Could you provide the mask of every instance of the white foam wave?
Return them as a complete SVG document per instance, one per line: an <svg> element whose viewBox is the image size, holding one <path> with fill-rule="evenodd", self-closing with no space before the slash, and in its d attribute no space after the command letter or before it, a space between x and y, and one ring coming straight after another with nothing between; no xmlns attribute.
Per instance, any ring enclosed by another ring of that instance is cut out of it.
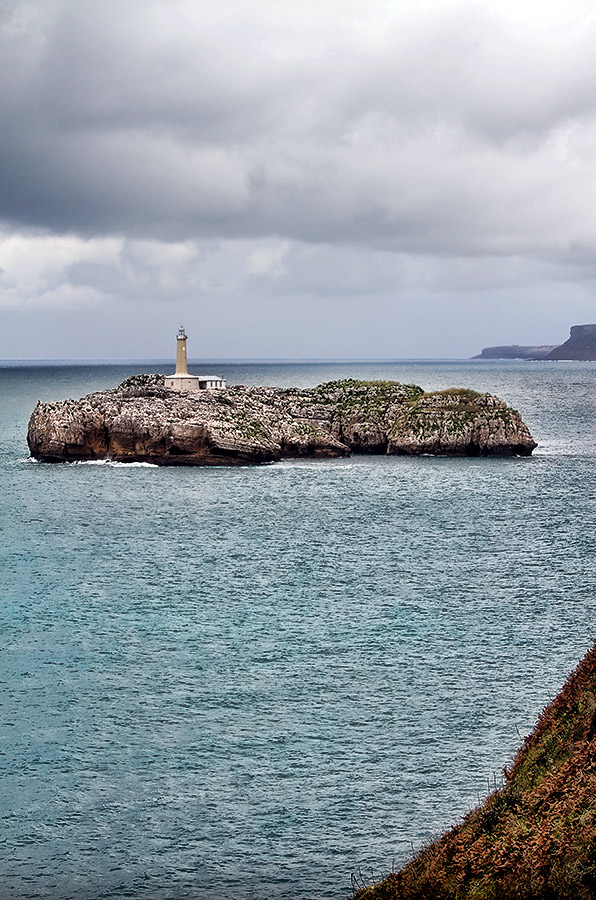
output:
<svg viewBox="0 0 596 900"><path fill-rule="evenodd" d="M108 459L101 459L97 460L81 460L65 461L60 465L77 466L97 466L115 468L160 468L157 464L149 462L134 461L128 462L117 461ZM20 458L17 462L39 464L41 461L31 456Z"/></svg>
<svg viewBox="0 0 596 900"><path fill-rule="evenodd" d="M100 460L70 461L65 464L72 466L103 466L113 468L159 468L158 464L137 461L125 462L106 459Z"/></svg>
<svg viewBox="0 0 596 900"><path fill-rule="evenodd" d="M324 467L335 470L342 469L354 469L359 464L356 462L341 462L326 458L317 458L319 459L301 460L293 460L291 461L283 460L273 464L272 469L276 471L291 469L320 469Z"/></svg>
<svg viewBox="0 0 596 900"><path fill-rule="evenodd" d="M593 446L582 440L571 441L548 441L543 443L539 443L538 447L533 451L533 456L544 457L556 457L581 456L592 455L593 451Z"/></svg>

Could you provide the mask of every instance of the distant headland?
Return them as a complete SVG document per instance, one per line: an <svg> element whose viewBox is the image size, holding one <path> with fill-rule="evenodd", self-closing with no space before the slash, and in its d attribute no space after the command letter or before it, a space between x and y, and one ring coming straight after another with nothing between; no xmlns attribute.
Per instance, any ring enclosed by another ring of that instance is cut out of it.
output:
<svg viewBox="0 0 596 900"><path fill-rule="evenodd" d="M471 358L476 359L542 359L555 349L555 345L528 346L512 345L485 347L479 354Z"/></svg>
<svg viewBox="0 0 596 900"><path fill-rule="evenodd" d="M545 358L553 360L583 360L585 361L596 360L596 324L588 324L584 325L578 325L570 327L570 337L566 342L552 350Z"/></svg>
<svg viewBox="0 0 596 900"><path fill-rule="evenodd" d="M587 324L571 326L569 339L561 345L547 345L531 346L509 345L486 347L474 359L489 359L566 360L589 361L596 360L596 324Z"/></svg>

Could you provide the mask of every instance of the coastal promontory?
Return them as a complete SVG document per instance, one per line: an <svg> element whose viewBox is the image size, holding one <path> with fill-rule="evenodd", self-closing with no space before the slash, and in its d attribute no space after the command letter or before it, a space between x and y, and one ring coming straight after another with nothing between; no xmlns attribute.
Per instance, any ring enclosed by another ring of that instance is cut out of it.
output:
<svg viewBox="0 0 596 900"><path fill-rule="evenodd" d="M391 874L378 885L362 888L352 900L593 900L596 896L596 650L595 646L584 658L551 705L544 710L533 733L526 738L511 767L504 770L504 786L490 794L482 805L468 814L462 822L426 848L402 870Z"/></svg>
<svg viewBox="0 0 596 900"><path fill-rule="evenodd" d="M479 355L473 357L473 359L490 360L502 359L521 360L532 360L543 359L552 351L556 349L555 345L522 346L518 345L499 345L499 346L484 347Z"/></svg>
<svg viewBox="0 0 596 900"><path fill-rule="evenodd" d="M596 324L579 325L571 326L570 331L570 336L566 342L552 350L545 358L548 360L566 360L589 361L596 360Z"/></svg>
<svg viewBox="0 0 596 900"><path fill-rule="evenodd" d="M234 386L219 390L203 390L187 393L166 389L162 375L140 375L125 380L118 388L90 394L81 399L37 404L29 422L28 443L32 457L49 462L109 459L126 462L152 462L159 465L232 465L265 463L293 457L341 457L356 453L379 454L477 456L530 456L536 444L518 412L497 397L465 389L452 389L427 393L417 386L388 381L360 381L351 379L328 382L310 389Z"/></svg>
<svg viewBox="0 0 596 900"><path fill-rule="evenodd" d="M505 345L486 347L473 359L487 360L508 359L543 360L561 360L592 361L596 360L596 324L571 325L569 339L560 345L539 345L533 346Z"/></svg>

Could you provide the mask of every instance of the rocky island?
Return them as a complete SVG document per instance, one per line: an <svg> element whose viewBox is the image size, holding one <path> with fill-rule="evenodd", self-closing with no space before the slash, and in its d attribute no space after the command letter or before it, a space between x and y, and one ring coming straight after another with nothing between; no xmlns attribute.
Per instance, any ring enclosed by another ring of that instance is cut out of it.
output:
<svg viewBox="0 0 596 900"><path fill-rule="evenodd" d="M238 386L187 393L166 389L163 375L139 375L125 380L118 388L90 394L82 399L37 404L28 427L28 443L32 457L45 462L94 460L143 461L164 465L229 465L265 463L292 457L342 457L352 453L473 456L529 456L537 445L518 413L496 397L461 388L425 393L421 387L389 381L336 380L308 389Z"/></svg>

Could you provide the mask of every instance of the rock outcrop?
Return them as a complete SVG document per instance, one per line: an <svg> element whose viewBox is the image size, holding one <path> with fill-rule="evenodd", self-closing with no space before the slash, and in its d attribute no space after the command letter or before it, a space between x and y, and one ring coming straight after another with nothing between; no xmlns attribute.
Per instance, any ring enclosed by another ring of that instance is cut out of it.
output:
<svg viewBox="0 0 596 900"><path fill-rule="evenodd" d="M147 461L162 465L224 465L264 463L291 457L341 457L352 453L529 456L536 445L518 413L494 396L458 389L427 393L417 386L390 382L334 381L309 389L235 386L222 390L184 394L164 388L162 376L134 376L115 389L92 394L81 399L36 405L27 430L31 456L47 462L107 459L122 461Z"/></svg>
<svg viewBox="0 0 596 900"><path fill-rule="evenodd" d="M505 786L490 795L482 806L471 812L461 823L423 851L401 871L393 873L376 886L361 888L353 900L540 900L593 900L596 896L596 647L587 654L554 701L542 714L534 731L524 742L511 768L504 771Z"/></svg>
<svg viewBox="0 0 596 900"><path fill-rule="evenodd" d="M545 358L549 360L566 360L589 361L596 360L596 324L588 324L584 325L575 325L570 328L570 337L566 342L552 350Z"/></svg>

